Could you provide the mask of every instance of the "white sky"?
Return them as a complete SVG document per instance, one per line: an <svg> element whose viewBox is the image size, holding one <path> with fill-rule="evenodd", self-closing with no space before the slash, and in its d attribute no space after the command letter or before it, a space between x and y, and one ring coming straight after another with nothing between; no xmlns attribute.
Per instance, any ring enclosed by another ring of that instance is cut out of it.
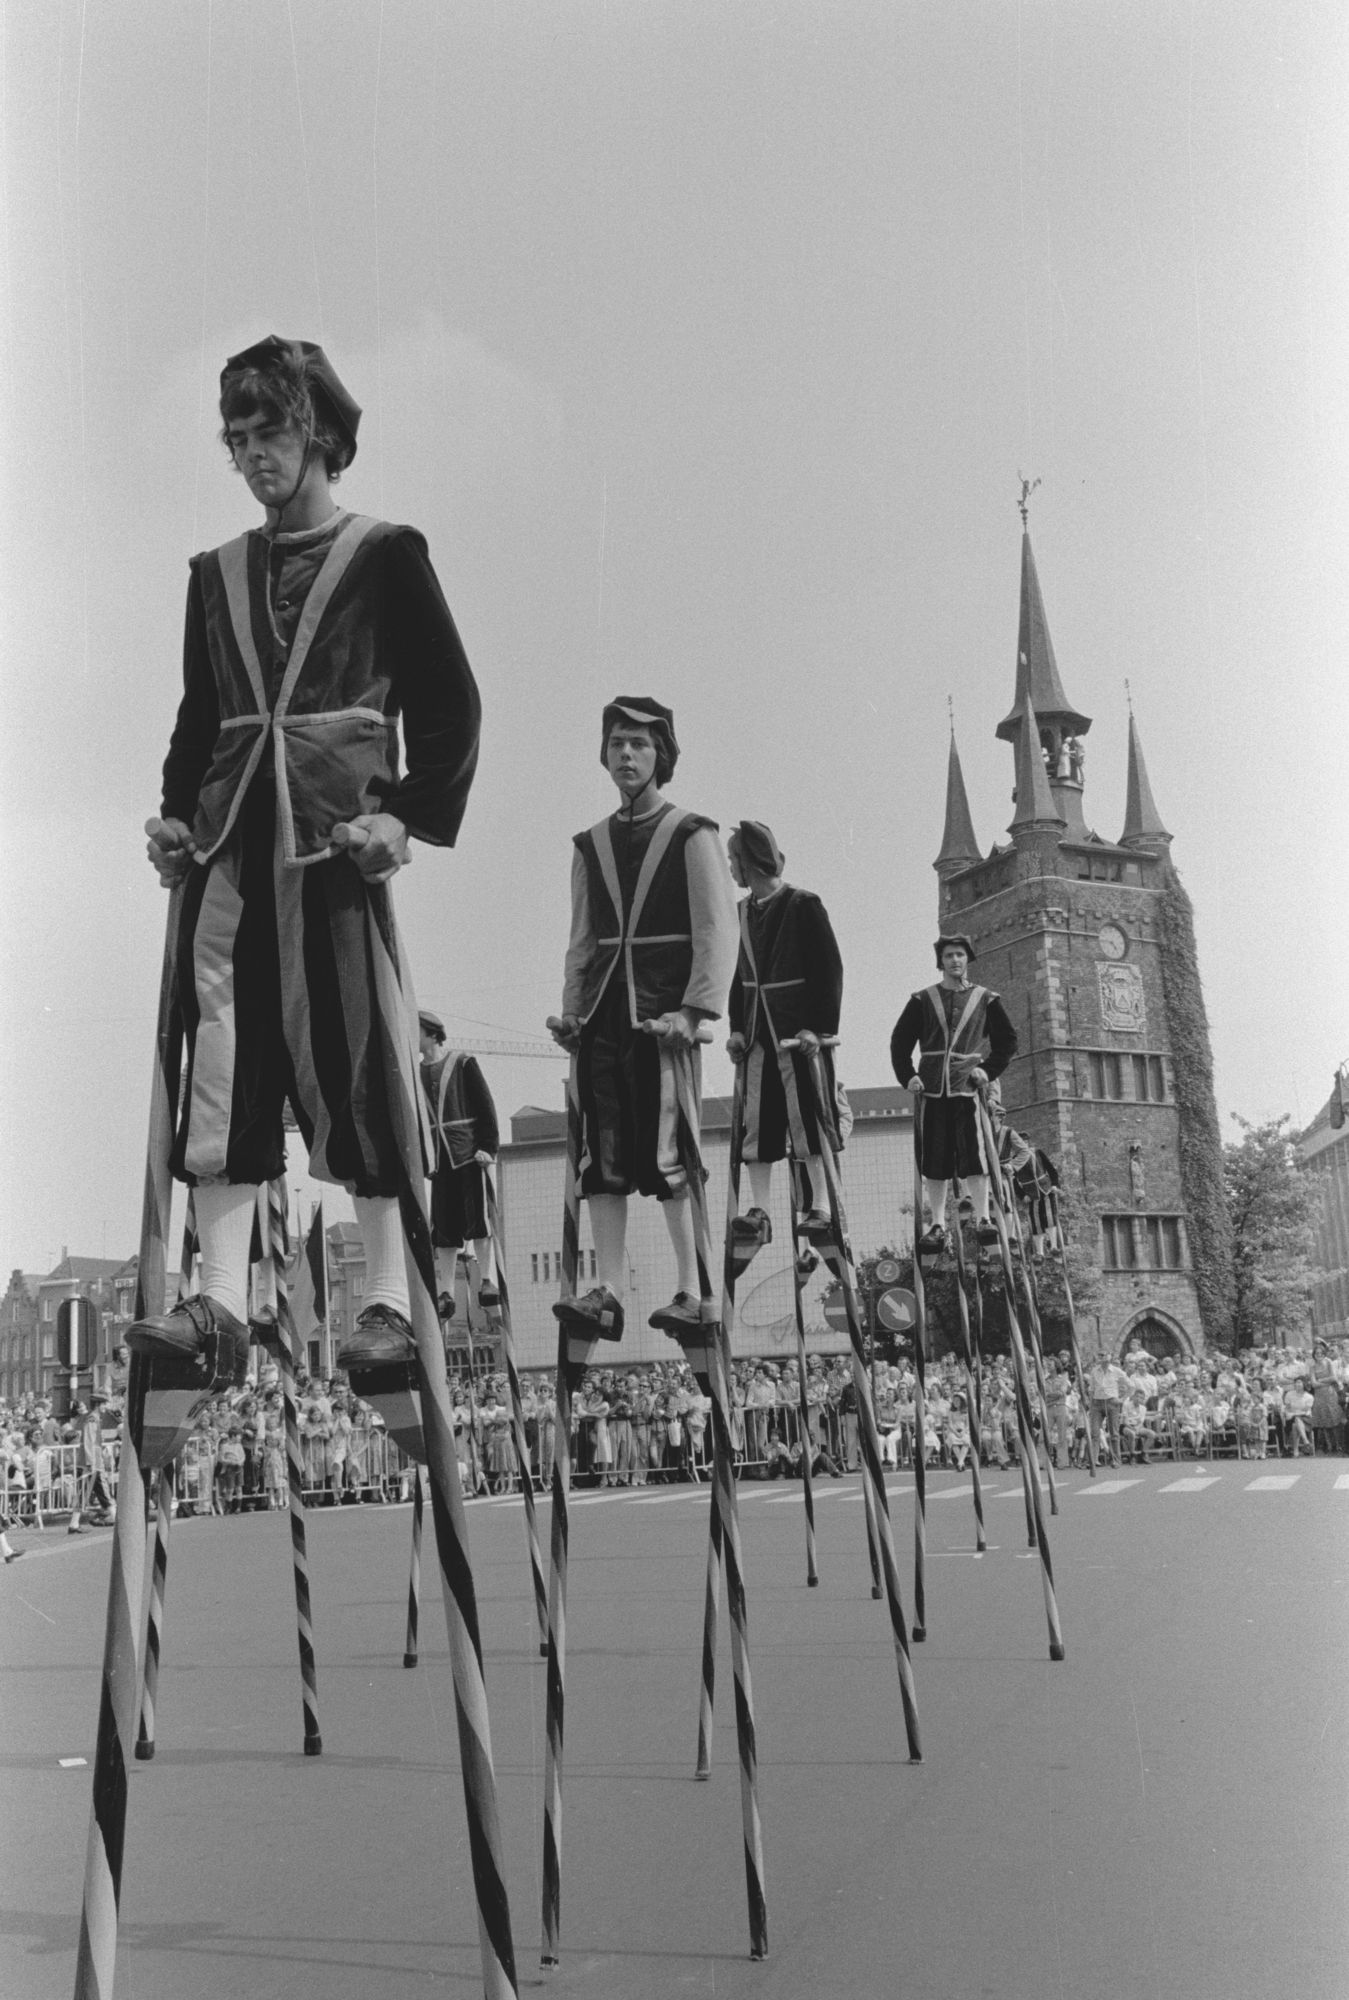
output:
<svg viewBox="0 0 1349 2000"><path fill-rule="evenodd" d="M592 0L145 0L5 0L3 32L3 433L0 573L6 701L1 1266L45 1270L62 1251L120 1256L136 1245L163 902L142 850L176 698L187 556L250 525L253 509L215 442L214 383L224 355L269 331L322 340L367 413L344 502L422 526L483 688L484 760L457 851L420 850L399 897L421 995L461 1021L532 1036L558 1001L571 833L610 807L597 757L599 706L617 690L672 702L684 754L672 796L720 818L763 817L833 914L848 966L842 1074L855 1085L888 1081L887 1033L907 991L930 969L950 692L980 842L1001 838L1011 811L1012 751L992 738L1013 691L1019 552L1017 473L1041 476L1031 529L1064 686L1089 714L1086 818L1108 837L1123 824L1127 676L1157 799L1197 913L1223 1114L1312 1116L1348 1050L1345 855L1349 65L1343 0L877 0ZM560 1099L556 1064L485 1061L502 1110Z"/></svg>

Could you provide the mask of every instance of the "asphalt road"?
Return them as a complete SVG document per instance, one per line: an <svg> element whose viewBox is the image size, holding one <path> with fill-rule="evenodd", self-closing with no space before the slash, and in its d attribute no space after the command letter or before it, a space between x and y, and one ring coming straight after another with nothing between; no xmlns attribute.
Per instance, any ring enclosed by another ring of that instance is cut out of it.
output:
<svg viewBox="0 0 1349 2000"><path fill-rule="evenodd" d="M749 1962L728 1639L723 1616L714 1778L692 1781L708 1493L685 1488L577 1499L573 1507L561 1967L538 1968L544 1701L519 1501L470 1509L521 1990L606 2000L827 1996L906 2000L1342 2000L1349 1996L1349 1714L1346 1698L1349 1460L1152 1467L1108 1479L1068 1475L1050 1531L1068 1659L1050 1664L1040 1581L1014 1476L991 1477L989 1554L975 1559L968 1486L947 1473L930 1479L927 1643L914 1649L925 1762L908 1764L886 1610L870 1598L858 1481L823 1484L819 1507L821 1587L805 1589L800 1489L747 1484L742 1495L770 1931L768 1962ZM287 1529L282 1516L179 1523L171 1545L157 1759L132 1771L117 1991L133 2000L470 2000L481 1985L444 1621L437 1594L423 1604L421 1666L402 1669L410 1510L367 1509L309 1516L324 1756L303 1759ZM1 1573L0 1993L7 2000L66 2000L72 1994L91 1771L97 1711L108 1537L20 1536L32 1553ZM911 1615L911 1481L899 1478L892 1506Z"/></svg>

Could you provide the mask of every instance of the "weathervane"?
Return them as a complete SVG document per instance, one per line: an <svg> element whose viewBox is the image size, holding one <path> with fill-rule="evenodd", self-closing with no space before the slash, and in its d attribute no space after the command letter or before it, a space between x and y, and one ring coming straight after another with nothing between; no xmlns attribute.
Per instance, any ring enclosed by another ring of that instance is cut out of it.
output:
<svg viewBox="0 0 1349 2000"><path fill-rule="evenodd" d="M1033 480L1029 480L1018 472L1021 486L1021 495L1019 503L1019 510L1023 524L1023 530L1028 529L1028 510L1030 497L1043 481L1038 477Z"/></svg>

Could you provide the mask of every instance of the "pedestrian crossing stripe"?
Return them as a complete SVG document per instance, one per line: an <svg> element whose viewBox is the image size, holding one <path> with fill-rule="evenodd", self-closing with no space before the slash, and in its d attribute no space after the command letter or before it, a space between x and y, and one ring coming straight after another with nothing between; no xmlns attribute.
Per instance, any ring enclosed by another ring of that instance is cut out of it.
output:
<svg viewBox="0 0 1349 2000"><path fill-rule="evenodd" d="M1297 1483L1301 1476L1300 1474L1289 1474L1287 1475L1266 1475L1249 1482L1244 1490L1248 1492L1255 1491L1280 1491L1290 1488Z"/></svg>
<svg viewBox="0 0 1349 2000"><path fill-rule="evenodd" d="M1349 1474L1340 1474L1335 1481L1335 1490L1349 1490Z"/></svg>
<svg viewBox="0 0 1349 2000"><path fill-rule="evenodd" d="M1084 1497L1092 1495L1098 1497L1112 1495L1142 1483L1140 1479L1127 1478L1121 1479L1100 1481L1079 1490Z"/></svg>
<svg viewBox="0 0 1349 2000"><path fill-rule="evenodd" d="M1160 1493L1191 1493L1203 1491L1208 1487L1219 1482L1221 1475L1183 1477L1159 1488Z"/></svg>

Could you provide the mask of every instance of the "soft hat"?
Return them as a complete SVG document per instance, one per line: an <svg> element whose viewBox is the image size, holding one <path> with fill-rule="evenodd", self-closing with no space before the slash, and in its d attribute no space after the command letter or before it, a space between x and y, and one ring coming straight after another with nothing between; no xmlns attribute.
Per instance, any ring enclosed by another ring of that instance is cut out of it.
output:
<svg viewBox="0 0 1349 2000"><path fill-rule="evenodd" d="M667 783L672 774L679 755L672 710L650 697L618 696L605 706L602 715L600 763L607 764L607 746L611 731L620 717L650 730L658 751L656 778L658 784Z"/></svg>
<svg viewBox="0 0 1349 2000"><path fill-rule="evenodd" d="M961 946L965 951L968 958L972 963L976 956L970 938L965 934L942 934L935 942L934 948L936 963L940 968L943 949L952 946Z"/></svg>
<svg viewBox="0 0 1349 2000"><path fill-rule="evenodd" d="M734 834L742 860L761 874L774 877L780 876L785 866L785 858L769 826L765 823L744 819L737 823Z"/></svg>
<svg viewBox="0 0 1349 2000"><path fill-rule="evenodd" d="M256 369L262 373L286 370L300 374L312 397L320 401L341 432L348 449L348 464L355 457L361 409L339 378L322 347L316 343L270 335L228 359L219 379L222 394L230 376Z"/></svg>

